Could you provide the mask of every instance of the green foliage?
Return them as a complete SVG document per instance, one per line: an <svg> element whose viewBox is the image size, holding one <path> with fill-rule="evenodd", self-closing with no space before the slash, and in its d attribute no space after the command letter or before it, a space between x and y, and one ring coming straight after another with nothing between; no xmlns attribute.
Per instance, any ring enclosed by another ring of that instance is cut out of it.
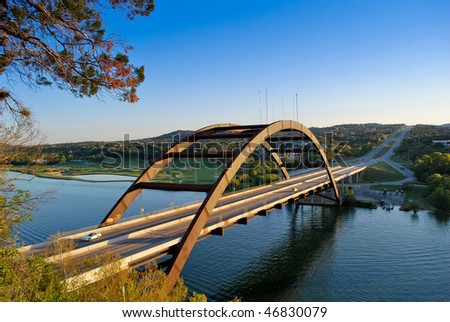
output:
<svg viewBox="0 0 450 322"><path fill-rule="evenodd" d="M311 129L321 143L326 141L330 146L327 149L327 153L329 150L329 160L331 163L331 157L337 154L347 157L358 157L366 154L386 140L389 135L403 127L403 124L398 124L388 125L373 123L369 123L367 124L345 124L322 128L311 128Z"/></svg>
<svg viewBox="0 0 450 322"><path fill-rule="evenodd" d="M103 24L101 11L109 8L126 12L128 18L150 15L154 8L154 0L141 0L79 1L75 0L55 1L44 0L40 1L10 0L2 1L0 22L1 26L0 75L12 79L19 79L32 88L43 86L52 86L72 92L76 97L93 96L105 92L118 99L133 103L138 100L136 89L145 79L143 66L137 67L129 62L128 51L132 49L107 34ZM75 291L68 292L64 278L95 265L109 263L107 259L90 258L81 264L65 257L54 266L46 262L43 258L23 255L14 249L14 233L18 225L31 218L29 211L30 197L29 192L17 190L11 180L3 178L12 163L27 165L40 158L48 164L55 164L62 160L75 158L73 152L46 151L38 157L17 150L28 146L36 138L30 111L7 88L0 88L0 163L1 168L0 221L0 301L178 301L187 299L187 289L180 280L170 295L166 292L167 276L156 268L141 275L134 271L120 271L115 265L115 259L111 258L109 267L102 273L101 280L93 285L83 285ZM58 243L53 247L61 252L74 246ZM98 157L100 151L96 149L89 157ZM8 111L10 119L6 118L4 111Z"/></svg>
<svg viewBox="0 0 450 322"><path fill-rule="evenodd" d="M128 102L137 102L136 88L144 79L144 68L135 66L129 63L127 52L133 48L124 45L107 34L102 19L102 11L106 10L107 4L114 9L125 11L131 20L136 16L148 16L154 9L154 0L132 1L51 1L47 0L39 1L12 0L2 3L1 27L2 31L0 73L13 74L20 77L27 85L35 87L44 86L53 86L67 90L80 97L98 95L101 90ZM8 105L12 111L17 102L6 89L3 89L5 101L9 101Z"/></svg>
<svg viewBox="0 0 450 322"><path fill-rule="evenodd" d="M430 190L432 191L438 188L438 187L442 187L443 189L450 190L450 175L445 175L447 174L442 175L438 173L434 173L436 174L431 175L427 178L426 182Z"/></svg>
<svg viewBox="0 0 450 322"><path fill-rule="evenodd" d="M136 302L183 301L191 300L200 301L207 300L204 295L195 293L189 297L187 288L180 278L173 290L169 294L167 290L168 280L166 274L155 266L150 267L143 272L132 270L122 270L118 263L118 258L113 256L91 257L87 258L82 261L76 260L70 256L61 256L51 264L47 263L42 257L24 256L11 246L0 246L0 301L35 301L42 302L46 301L95 302L115 302L119 301ZM69 291L69 286L64 280L99 266L103 266L98 275L99 281L89 285L85 280L77 280L78 287ZM49 253L54 254L61 254L74 249L74 244L72 240L61 238L59 235L55 237Z"/></svg>
<svg viewBox="0 0 450 322"><path fill-rule="evenodd" d="M15 240L15 236L18 226L24 222L32 218L28 208L28 201L30 198L30 192L16 189L13 183L9 182L2 186L2 194L0 194L0 245L6 245L13 244Z"/></svg>
<svg viewBox="0 0 450 322"><path fill-rule="evenodd" d="M2 259L0 262L0 301L25 301L29 302L44 301L59 301L64 300L64 294L63 285L57 274L53 272L52 266L39 257L26 257L19 253L11 247L0 246L0 256Z"/></svg>
<svg viewBox="0 0 450 322"><path fill-rule="evenodd" d="M187 288L180 278L171 293L167 293L168 280L166 274L155 266L148 268L144 273L132 270L120 270L116 258L107 256L99 260L94 258L88 259L81 263L68 259L57 263L57 267L48 263L41 257L25 256L13 248L0 246L0 255L2 259L0 263L0 301L29 302L59 301L82 302L117 302L121 301L134 302L143 302L206 301L206 295L195 293L189 297ZM63 279L74 273L88 269L101 263L105 265L100 272L99 281L91 284L81 281L79 287L69 292ZM71 246L64 243L54 246L54 250L64 251Z"/></svg>
<svg viewBox="0 0 450 322"><path fill-rule="evenodd" d="M432 205L437 208L443 210L450 210L450 190L446 189L442 187L438 187L429 195L429 199Z"/></svg>
<svg viewBox="0 0 450 322"><path fill-rule="evenodd" d="M124 154L126 158L130 158L142 169L146 168L148 164L161 157L173 141L174 137L182 137L192 132L179 130L153 138L148 138L137 141L131 141L124 147L122 142L87 142L45 145L42 152L48 154L55 153L60 159L73 160L85 160L91 162L99 163L103 161L112 167L119 167L121 163L116 156ZM328 128L314 128L313 131L319 136L321 141L325 141L325 133L333 132L333 149L327 148L326 152L329 160L337 154L348 157L360 156L368 152L385 140L389 134L401 127L401 125L359 124L333 126ZM253 171L259 171L260 176L264 172L278 174L277 164L267 160L263 166L257 159L250 157L247 165L252 164L251 177L259 176ZM202 145L202 150L206 152L210 150L214 152L231 151L239 146L223 142L208 143ZM284 161L288 168L298 168L302 166L300 158L293 158L287 154L284 157ZM309 166L308 158L304 158L304 165Z"/></svg>
<svg viewBox="0 0 450 322"><path fill-rule="evenodd" d="M344 188L344 192L342 196L342 205L345 206L351 206L355 205L356 201L355 193L353 189L350 189L346 187Z"/></svg>
<svg viewBox="0 0 450 322"><path fill-rule="evenodd" d="M395 150L395 152L398 158L406 162L413 162L422 157L426 154L430 154L434 152L441 152L445 153L449 150L441 145L431 143L434 140L445 140L450 138L450 128L443 127L432 125L416 125L411 130L408 135Z"/></svg>
<svg viewBox="0 0 450 322"><path fill-rule="evenodd" d="M279 180L279 178L278 174L272 173L268 173L270 174L266 174L264 178L266 182L271 183L271 182L275 182Z"/></svg>
<svg viewBox="0 0 450 322"><path fill-rule="evenodd" d="M436 208L444 210L450 210L450 153L433 152L435 153L424 155L415 161L414 169L415 175L422 181L426 182L430 191L428 198L431 204Z"/></svg>
<svg viewBox="0 0 450 322"><path fill-rule="evenodd" d="M117 302L121 301L132 302L178 302L187 300L188 291L182 280L179 280L171 293L167 293L167 286L168 282L166 274L155 266L146 270L145 272L139 272L131 270L119 271L114 266L100 272L103 278L94 284L86 285L75 290L71 294L72 300L84 302Z"/></svg>
<svg viewBox="0 0 450 322"><path fill-rule="evenodd" d="M433 174L450 175L450 153L433 152L435 153L423 155L421 158L417 159L414 165L414 172L417 178L425 183L429 176Z"/></svg>
<svg viewBox="0 0 450 322"><path fill-rule="evenodd" d="M404 211L412 211L417 212L417 210L421 209L421 207L419 203L415 200L408 200L402 204L400 209Z"/></svg>
<svg viewBox="0 0 450 322"><path fill-rule="evenodd" d="M265 161L264 163L260 163L254 160L255 159L250 159L247 164L242 167L239 172L230 182L228 189L233 191L258 185L267 184L280 180L278 163L270 161Z"/></svg>
<svg viewBox="0 0 450 322"><path fill-rule="evenodd" d="M207 298L206 295L202 294L199 294L195 292L193 292L193 293L189 298L189 302L207 302Z"/></svg>

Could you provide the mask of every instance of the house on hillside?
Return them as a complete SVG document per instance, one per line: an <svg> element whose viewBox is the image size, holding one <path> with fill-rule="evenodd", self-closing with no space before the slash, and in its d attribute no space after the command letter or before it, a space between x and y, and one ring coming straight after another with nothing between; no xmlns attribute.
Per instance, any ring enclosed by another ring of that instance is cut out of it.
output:
<svg viewBox="0 0 450 322"><path fill-rule="evenodd" d="M437 144L441 144L442 145L446 148L450 148L450 140L432 140L433 145Z"/></svg>

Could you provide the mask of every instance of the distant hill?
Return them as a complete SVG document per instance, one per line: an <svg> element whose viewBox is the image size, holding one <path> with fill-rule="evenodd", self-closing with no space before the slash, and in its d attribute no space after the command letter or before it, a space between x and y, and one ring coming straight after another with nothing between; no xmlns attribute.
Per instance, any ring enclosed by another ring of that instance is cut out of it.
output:
<svg viewBox="0 0 450 322"><path fill-rule="evenodd" d="M187 130L177 130L169 133L163 134L159 136L150 139L160 140L167 139L171 139L175 137L184 137L194 132L195 131Z"/></svg>
<svg viewBox="0 0 450 322"><path fill-rule="evenodd" d="M450 128L450 123L445 124L439 126L445 128Z"/></svg>
<svg viewBox="0 0 450 322"><path fill-rule="evenodd" d="M52 158L52 162L56 163L60 160L82 160L90 162L99 163L105 160L115 159L124 155L140 162L145 162L144 158L154 159L159 157L168 146L189 134L194 132L190 130L177 130L157 136L132 140L128 144L124 145L122 140L105 142L85 142L52 144L43 146L43 156L47 159ZM314 133L320 142L326 142L336 149L340 151L341 155L349 157L357 157L366 154L381 143L393 132L404 126L403 124L389 124L367 123L365 124L344 124L321 128L315 127L310 128Z"/></svg>

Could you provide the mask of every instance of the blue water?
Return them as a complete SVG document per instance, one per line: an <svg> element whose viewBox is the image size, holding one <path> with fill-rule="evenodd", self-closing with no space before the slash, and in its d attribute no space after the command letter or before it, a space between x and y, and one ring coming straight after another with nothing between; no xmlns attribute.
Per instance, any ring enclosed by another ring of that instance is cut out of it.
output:
<svg viewBox="0 0 450 322"><path fill-rule="evenodd" d="M20 241L26 245L42 241L59 232L64 232L86 227L98 225L115 203L130 185L130 182L88 182L73 180L49 179L27 176L20 176L16 183L17 188L32 191L33 196L43 196L43 203L39 203L32 211L33 220L22 226L20 230ZM124 215L123 218L148 212L178 204L183 204L204 198L204 193L156 191L143 191ZM89 176L89 180L95 179L100 180L110 180L112 176L99 175L99 177Z"/></svg>
<svg viewBox="0 0 450 322"><path fill-rule="evenodd" d="M214 236L196 245L182 273L185 282L191 291L205 293L210 301L225 301L237 297L245 301L450 301L450 215L423 211L416 214L395 210L343 209L294 205L288 205L281 209L271 211L268 217L256 217L245 226L241 225L226 231L224 237ZM33 221L21 227L21 240L27 244L41 241L58 231L65 231L98 224L128 186L128 182L95 183L35 178L30 181L17 181L19 188L33 190L35 194L53 189L53 199L33 210ZM204 194L148 191L138 199L126 215L138 214L143 207L147 211L169 206L173 203L188 203L202 198Z"/></svg>

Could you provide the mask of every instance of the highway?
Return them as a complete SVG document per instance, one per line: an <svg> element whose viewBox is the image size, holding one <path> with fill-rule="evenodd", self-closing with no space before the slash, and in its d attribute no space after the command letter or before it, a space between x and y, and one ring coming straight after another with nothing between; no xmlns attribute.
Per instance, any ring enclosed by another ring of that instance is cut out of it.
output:
<svg viewBox="0 0 450 322"><path fill-rule="evenodd" d="M372 165L381 161L383 161L395 169L400 173L405 176L405 179L397 182L392 182L389 184L396 184L400 183L405 182L415 181L416 179L413 172L390 159L394 153L394 151L401 143L405 137L412 128L408 126L400 130L393 133L378 147L363 157L359 158L355 164L358 164L368 166ZM391 144L390 148L382 155L378 157L376 156L389 144Z"/></svg>

